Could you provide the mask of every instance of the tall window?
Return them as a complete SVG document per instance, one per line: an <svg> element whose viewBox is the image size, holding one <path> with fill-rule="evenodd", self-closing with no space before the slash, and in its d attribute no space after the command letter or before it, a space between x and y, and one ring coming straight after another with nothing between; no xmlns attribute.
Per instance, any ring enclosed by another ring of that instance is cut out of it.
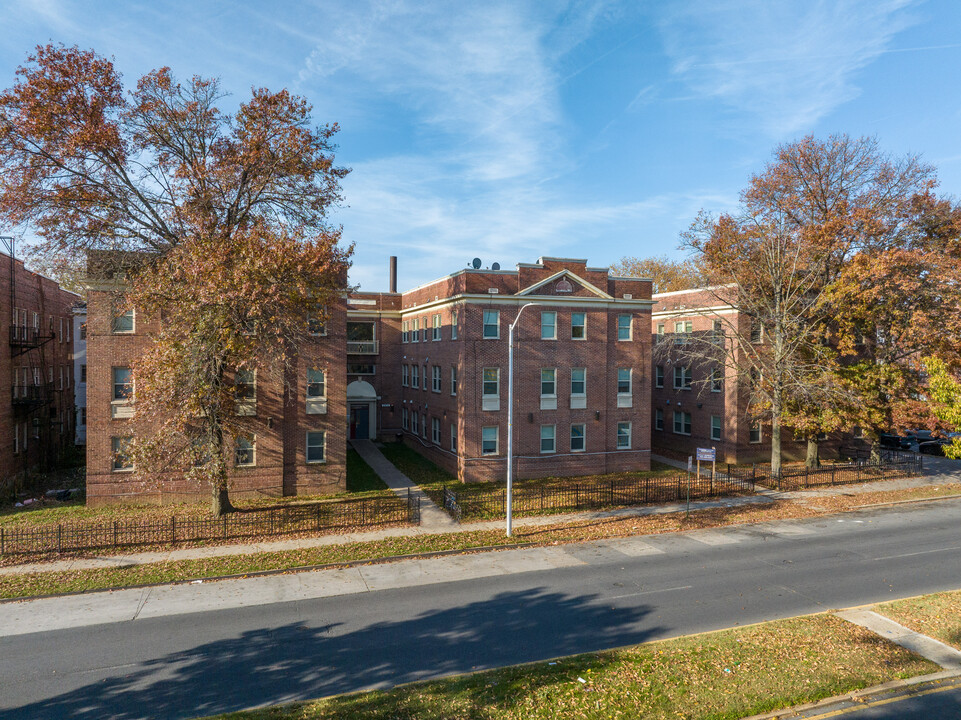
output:
<svg viewBox="0 0 961 720"><path fill-rule="evenodd" d="M428 366L426 363L423 367L423 390L427 391L428 387Z"/></svg>
<svg viewBox="0 0 961 720"><path fill-rule="evenodd" d="M419 387L419 367L416 363L411 366L411 385L414 389Z"/></svg>
<svg viewBox="0 0 961 720"><path fill-rule="evenodd" d="M759 344L763 342L763 329L760 321L752 318L750 330L750 342L752 343Z"/></svg>
<svg viewBox="0 0 961 720"><path fill-rule="evenodd" d="M655 430L663 431L664 427L664 412L662 408L655 408Z"/></svg>
<svg viewBox="0 0 961 720"><path fill-rule="evenodd" d="M432 377L432 391L439 393L441 392L442 378L442 371L440 366L436 365L431 367Z"/></svg>
<svg viewBox="0 0 961 720"><path fill-rule="evenodd" d="M111 331L116 334L127 333L133 333L135 329L135 316L133 308L123 311L115 310L112 319ZM35 321L38 321L38 317L35 312Z"/></svg>
<svg viewBox="0 0 961 720"><path fill-rule="evenodd" d="M691 414L683 411L674 411L674 433L678 434L691 435Z"/></svg>
<svg viewBox="0 0 961 720"><path fill-rule="evenodd" d="M129 471L133 470L133 463L129 453L130 438L124 437L111 437L112 471L117 472Z"/></svg>
<svg viewBox="0 0 961 720"><path fill-rule="evenodd" d="M571 314L571 339L586 339L586 314L582 312L575 312Z"/></svg>
<svg viewBox="0 0 961 720"><path fill-rule="evenodd" d="M714 368L711 373L711 392L723 392L723 372L718 368Z"/></svg>
<svg viewBox="0 0 961 720"><path fill-rule="evenodd" d="M425 316L422 323L421 338L420 337L421 342L427 342L428 324L428 320ZM426 379L426 373L425 376Z"/></svg>
<svg viewBox="0 0 961 720"><path fill-rule="evenodd" d="M432 317L432 340L437 341L441 340L441 314L434 314Z"/></svg>
<svg viewBox="0 0 961 720"><path fill-rule="evenodd" d="M451 340L456 340L458 336L458 310L451 310Z"/></svg>
<svg viewBox="0 0 961 720"><path fill-rule="evenodd" d="M402 364L402 387L409 387L409 366L406 364Z"/></svg>
<svg viewBox="0 0 961 720"><path fill-rule="evenodd" d="M585 450L585 438L586 424L571 424L570 443L570 448L571 452L581 452Z"/></svg>
<svg viewBox="0 0 961 720"><path fill-rule="evenodd" d="M556 368L542 368L540 375L540 409L545 410L553 410L557 409L556 377Z"/></svg>
<svg viewBox="0 0 961 720"><path fill-rule="evenodd" d="M327 334L326 323L326 313L313 313L308 316L308 333L312 336L324 336Z"/></svg>
<svg viewBox="0 0 961 720"><path fill-rule="evenodd" d="M419 319L416 318L411 320L411 333L410 342L419 342Z"/></svg>
<svg viewBox="0 0 961 720"><path fill-rule="evenodd" d="M402 323L402 343L409 343L409 335L410 321L405 319Z"/></svg>
<svg viewBox="0 0 961 720"><path fill-rule="evenodd" d="M546 311L541 313L541 339L546 340L552 340L556 339L556 312L548 312Z"/></svg>
<svg viewBox="0 0 961 720"><path fill-rule="evenodd" d="M715 319L713 322L712 334L714 344L723 345L725 333L722 320Z"/></svg>
<svg viewBox="0 0 961 720"><path fill-rule="evenodd" d="M689 340L690 335L693 330L693 325L692 321L676 321L674 324L675 340L675 344L686 344Z"/></svg>
<svg viewBox="0 0 961 720"><path fill-rule="evenodd" d="M692 381L690 370L687 366L674 366L674 389L682 389L686 390L691 389Z"/></svg>
<svg viewBox="0 0 961 720"><path fill-rule="evenodd" d="M499 410L499 368L483 368L483 379L482 410Z"/></svg>
<svg viewBox="0 0 961 720"><path fill-rule="evenodd" d="M236 413L239 415L254 415L256 412L256 386L255 371L251 370L238 370L235 376L235 395Z"/></svg>
<svg viewBox="0 0 961 720"><path fill-rule="evenodd" d="M375 354L379 351L375 333L375 323L367 321L349 321L346 325L347 354Z"/></svg>
<svg viewBox="0 0 961 720"><path fill-rule="evenodd" d="M586 408L586 368L571 368L571 385L570 390L571 398L570 403L572 409L582 409Z"/></svg>
<svg viewBox="0 0 961 720"><path fill-rule="evenodd" d="M482 455L496 455L498 452L498 427L495 426L491 427L482 427Z"/></svg>
<svg viewBox="0 0 961 720"><path fill-rule="evenodd" d="M483 338L488 339L494 339L499 338L499 311L493 310L483 310Z"/></svg>
<svg viewBox="0 0 961 720"><path fill-rule="evenodd" d="M722 438L722 417L717 415L711 415L711 439L715 441L720 441Z"/></svg>
<svg viewBox="0 0 961 720"><path fill-rule="evenodd" d="M665 326L662 322L656 325L656 335L655 342L659 342L663 340L665 336Z"/></svg>
<svg viewBox="0 0 961 720"><path fill-rule="evenodd" d="M632 316L629 314L620 314L617 318L617 337L618 341L630 341L632 338Z"/></svg>
<svg viewBox="0 0 961 720"><path fill-rule="evenodd" d="M631 449L631 422L617 422L617 449Z"/></svg>
<svg viewBox="0 0 961 720"><path fill-rule="evenodd" d="M440 419L432 416L431 421L431 436L432 442L439 445L441 441Z"/></svg>
<svg viewBox="0 0 961 720"><path fill-rule="evenodd" d="M540 453L554 453L556 450L556 425L541 425L540 432Z"/></svg>
<svg viewBox="0 0 961 720"><path fill-rule="evenodd" d="M664 369L663 365L657 365L655 369L655 387L660 388L664 388Z"/></svg>
<svg viewBox="0 0 961 720"><path fill-rule="evenodd" d="M761 425L759 421L753 423L750 427L749 432L749 443L762 443L762 434Z"/></svg>
<svg viewBox="0 0 961 720"><path fill-rule="evenodd" d="M326 431L306 431L306 461L308 464L321 463L325 463L326 437Z"/></svg>
<svg viewBox="0 0 961 720"><path fill-rule="evenodd" d="M113 383L113 392L112 399L115 401L121 401L128 402L132 399L133 393L133 380L131 368L121 367L112 367Z"/></svg>
<svg viewBox="0 0 961 720"><path fill-rule="evenodd" d="M455 424L451 422L450 427L450 451L457 453L457 428Z"/></svg>
<svg viewBox="0 0 961 720"><path fill-rule="evenodd" d="M256 465L256 443L254 437L241 437L236 437L235 444L235 466L240 467L247 467Z"/></svg>
<svg viewBox="0 0 961 720"><path fill-rule="evenodd" d="M450 392L451 396L456 396L458 388L458 370L456 366L451 366L450 383Z"/></svg>
<svg viewBox="0 0 961 720"><path fill-rule="evenodd" d="M306 414L326 414L327 410L327 404L325 374L325 370L314 368L308 368L306 375L307 382L306 387L307 394L306 401Z"/></svg>
<svg viewBox="0 0 961 720"><path fill-rule="evenodd" d="M404 407L401 412L402 416L402 428L405 430L409 429L409 413L408 408Z"/></svg>
<svg viewBox="0 0 961 720"><path fill-rule="evenodd" d="M411 432L415 435L419 435L419 415L417 411L413 411L411 415Z"/></svg>

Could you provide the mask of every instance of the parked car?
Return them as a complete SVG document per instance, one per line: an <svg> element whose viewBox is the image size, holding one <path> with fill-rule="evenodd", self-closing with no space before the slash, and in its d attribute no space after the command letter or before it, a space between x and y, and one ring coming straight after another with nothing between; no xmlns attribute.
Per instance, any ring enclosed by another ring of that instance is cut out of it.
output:
<svg viewBox="0 0 961 720"><path fill-rule="evenodd" d="M911 439L890 433L881 433L879 436L879 442L881 446L898 450L903 450L907 451L912 449L912 444Z"/></svg>

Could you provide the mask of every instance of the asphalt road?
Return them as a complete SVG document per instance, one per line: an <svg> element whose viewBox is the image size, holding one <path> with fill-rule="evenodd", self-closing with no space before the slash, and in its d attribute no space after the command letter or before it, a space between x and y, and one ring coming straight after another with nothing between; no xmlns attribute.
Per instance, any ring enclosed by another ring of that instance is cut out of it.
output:
<svg viewBox="0 0 961 720"><path fill-rule="evenodd" d="M795 522L774 523L559 547L548 551L568 558L566 566L439 582L412 581L414 586L303 600L139 618L135 620L0 637L0 714L5 718L103 718L190 717L362 689L636 643L644 641L961 587L961 501L951 500ZM28 607L39 614L56 613L56 603ZM85 599L92 604L110 602L110 595ZM403 579L404 564L388 566ZM0 604L0 616L14 608Z"/></svg>

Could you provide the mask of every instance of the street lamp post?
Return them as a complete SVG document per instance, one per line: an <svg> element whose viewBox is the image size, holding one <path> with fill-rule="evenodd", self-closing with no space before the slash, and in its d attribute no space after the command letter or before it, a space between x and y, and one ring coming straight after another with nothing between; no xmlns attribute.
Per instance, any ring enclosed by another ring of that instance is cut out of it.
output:
<svg viewBox="0 0 961 720"><path fill-rule="evenodd" d="M529 307L541 304L532 302L524 305L520 308L514 320L509 327L508 340L508 417L507 444L507 483L506 506L506 534L509 538L512 534L512 492L513 470L513 362L514 330L524 310Z"/></svg>

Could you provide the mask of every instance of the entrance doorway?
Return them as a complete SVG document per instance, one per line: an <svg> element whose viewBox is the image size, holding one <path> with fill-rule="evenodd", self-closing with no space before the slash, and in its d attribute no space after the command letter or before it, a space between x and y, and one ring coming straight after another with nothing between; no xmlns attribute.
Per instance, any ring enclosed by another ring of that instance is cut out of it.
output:
<svg viewBox="0 0 961 720"><path fill-rule="evenodd" d="M352 405L350 408L350 430L349 435L350 439L369 439L370 435L369 430L369 416L370 410L367 404L361 405Z"/></svg>

